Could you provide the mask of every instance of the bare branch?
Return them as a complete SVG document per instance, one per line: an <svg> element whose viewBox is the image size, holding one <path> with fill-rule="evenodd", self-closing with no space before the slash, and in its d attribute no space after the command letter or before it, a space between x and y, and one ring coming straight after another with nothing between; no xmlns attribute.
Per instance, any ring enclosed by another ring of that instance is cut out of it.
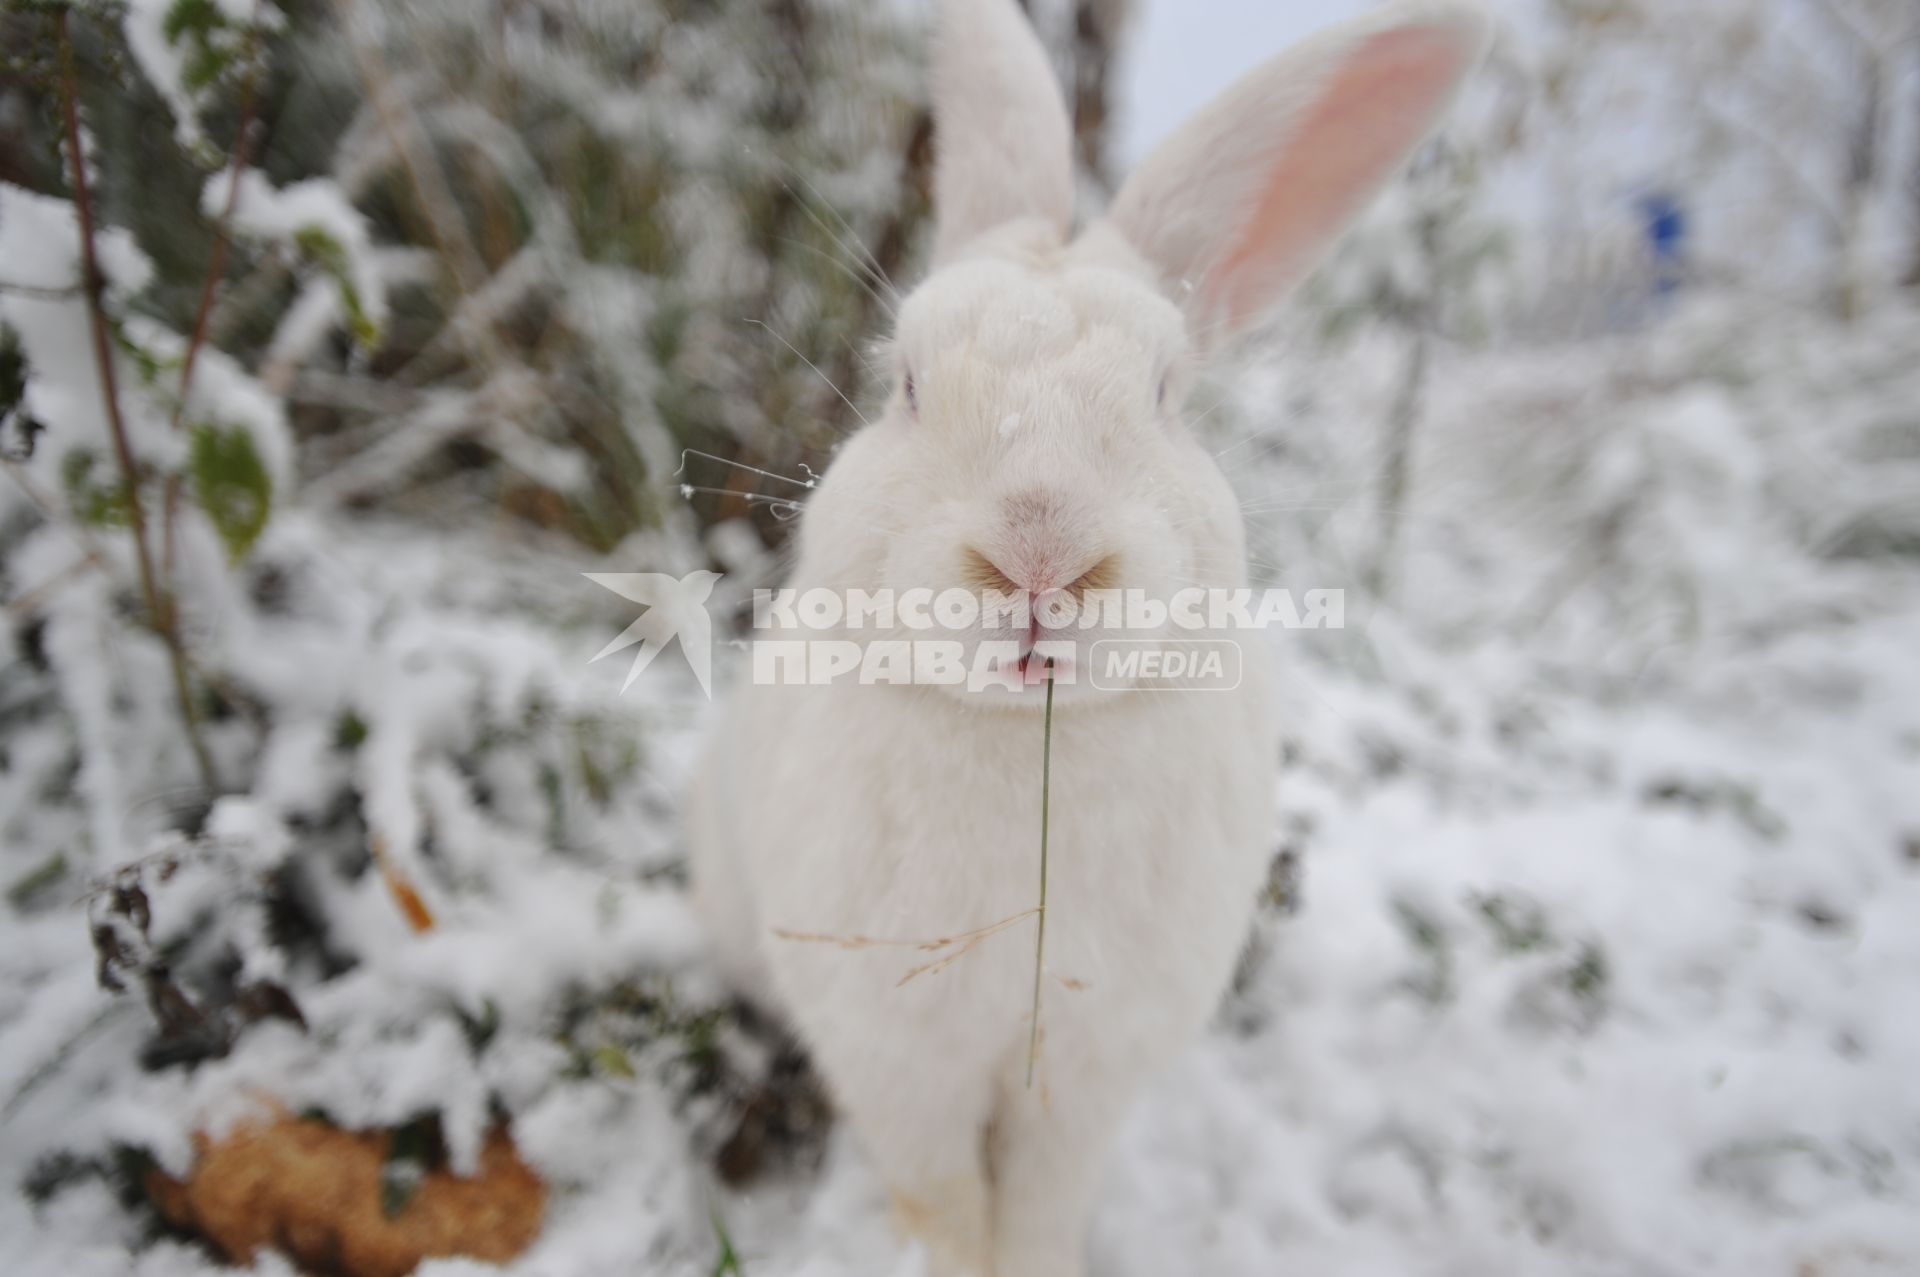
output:
<svg viewBox="0 0 1920 1277"><path fill-rule="evenodd" d="M41 300L65 300L79 297L84 290L78 285L56 287L15 283L0 280L0 292L6 292Z"/></svg>
<svg viewBox="0 0 1920 1277"><path fill-rule="evenodd" d="M105 279L98 262L94 217L77 113L78 75L67 10L63 8L55 15L60 64L61 102L72 188L80 233L85 292L100 390L118 464L125 484L128 516L135 545L137 565L145 606L169 653L176 696L190 746L207 792L218 792L217 775L201 733L189 683L186 659L174 612L162 599L153 561L144 507L139 491L139 472L120 407L110 329L103 302Z"/></svg>

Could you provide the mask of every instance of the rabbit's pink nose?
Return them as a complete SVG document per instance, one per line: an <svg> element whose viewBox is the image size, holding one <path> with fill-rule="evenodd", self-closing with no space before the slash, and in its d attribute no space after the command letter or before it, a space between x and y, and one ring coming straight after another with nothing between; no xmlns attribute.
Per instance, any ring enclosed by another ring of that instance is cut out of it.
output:
<svg viewBox="0 0 1920 1277"><path fill-rule="evenodd" d="M1071 559L1060 554L1044 551L1031 555L1015 553L997 559L975 547L969 546L962 552L967 572L974 588L1009 595L1020 592L1036 597L1058 590L1079 597L1089 590L1117 588L1117 558L1111 553L1090 557L1083 554Z"/></svg>
<svg viewBox="0 0 1920 1277"><path fill-rule="evenodd" d="M1020 489L1000 497L991 531L966 552L979 584L987 588L1020 590L1035 595L1063 589L1077 594L1086 589L1112 587L1116 573L1115 556L1107 550L1101 522L1070 494L1045 486Z"/></svg>

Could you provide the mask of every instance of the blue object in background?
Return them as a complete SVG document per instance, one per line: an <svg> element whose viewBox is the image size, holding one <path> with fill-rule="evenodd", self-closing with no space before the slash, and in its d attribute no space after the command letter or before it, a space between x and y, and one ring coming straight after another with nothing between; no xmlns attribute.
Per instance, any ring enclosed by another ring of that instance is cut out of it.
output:
<svg viewBox="0 0 1920 1277"><path fill-rule="evenodd" d="M1639 204L1653 265L1653 287L1656 295L1666 296L1679 289L1684 277L1685 244L1688 232L1688 215L1678 196L1671 192L1656 190L1641 197Z"/></svg>

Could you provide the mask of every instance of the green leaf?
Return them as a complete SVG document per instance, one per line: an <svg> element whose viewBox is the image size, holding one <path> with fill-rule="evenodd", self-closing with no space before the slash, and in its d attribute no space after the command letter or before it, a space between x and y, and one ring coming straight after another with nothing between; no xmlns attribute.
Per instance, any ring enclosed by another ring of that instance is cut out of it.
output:
<svg viewBox="0 0 1920 1277"><path fill-rule="evenodd" d="M480 1014L474 1015L462 1010L456 1011L462 1029L472 1050L476 1053L483 1051L491 1042L496 1035L500 1026L500 1016L498 1008L491 998L483 999Z"/></svg>
<svg viewBox="0 0 1920 1277"><path fill-rule="evenodd" d="M343 712L336 721L334 739L334 748L343 752L350 752L359 748L367 738L370 730L366 722L352 709Z"/></svg>
<svg viewBox="0 0 1920 1277"><path fill-rule="evenodd" d="M1435 1005L1451 1002L1455 992L1453 956L1448 936L1443 923L1423 906L1402 896L1391 901L1391 908L1409 943L1421 958L1424 969L1410 974L1405 978L1405 985L1420 998Z"/></svg>
<svg viewBox="0 0 1920 1277"><path fill-rule="evenodd" d="M182 37L190 34L202 39L227 25L225 15L213 0L175 0L162 21L162 33L169 45L178 44Z"/></svg>
<svg viewBox="0 0 1920 1277"><path fill-rule="evenodd" d="M1605 953L1598 944L1589 942L1580 946L1575 963L1565 973L1566 985L1577 998L1592 1003L1599 1003L1604 1000L1611 981L1611 968Z"/></svg>
<svg viewBox="0 0 1920 1277"><path fill-rule="evenodd" d="M169 377L178 371L181 361L178 356L167 357L143 345L128 333L125 323L118 316L109 316L110 335L117 350L131 361L142 385L156 386L164 376Z"/></svg>
<svg viewBox="0 0 1920 1277"><path fill-rule="evenodd" d="M163 19L162 33L169 46L184 45L180 76L181 84L189 93L198 94L213 86L235 63L236 42L231 36L232 23L214 0L175 0Z"/></svg>
<svg viewBox="0 0 1920 1277"><path fill-rule="evenodd" d="M196 500L214 525L234 562L243 558L268 522L272 502L272 481L249 433L245 428L202 424L192 429L188 466Z"/></svg>
<svg viewBox="0 0 1920 1277"><path fill-rule="evenodd" d="M1554 943L1544 907L1528 899L1495 893L1477 898L1477 909L1501 949L1510 954L1526 953L1540 949Z"/></svg>
<svg viewBox="0 0 1920 1277"><path fill-rule="evenodd" d="M75 449L65 454L61 466L62 481L71 511L84 523L97 527L127 527L130 522L130 504L128 490L124 483L100 485L93 482L94 455L86 449Z"/></svg>
<svg viewBox="0 0 1920 1277"><path fill-rule="evenodd" d="M331 278L339 294L350 337L364 350L371 351L378 347L381 339L380 329L366 310L363 300L352 278L349 257L344 247L332 233L316 223L298 228L293 238L297 249Z"/></svg>
<svg viewBox="0 0 1920 1277"><path fill-rule="evenodd" d="M56 851L36 867L14 881L6 890L7 900L16 907L23 907L36 895L59 881L68 871L68 862L63 852Z"/></svg>
<svg viewBox="0 0 1920 1277"><path fill-rule="evenodd" d="M604 1044L591 1049L590 1059L595 1069L602 1074L629 1080L636 1078L637 1074L626 1052L616 1045Z"/></svg>
<svg viewBox="0 0 1920 1277"><path fill-rule="evenodd" d="M743 1277L744 1269L722 1217L716 1207L710 1211L712 1225L719 1251L715 1264L711 1272L711 1277Z"/></svg>
<svg viewBox="0 0 1920 1277"><path fill-rule="evenodd" d="M438 1158L438 1119L427 1117L414 1120L394 1130L380 1174L381 1207L383 1216L390 1220L401 1214L419 1190Z"/></svg>

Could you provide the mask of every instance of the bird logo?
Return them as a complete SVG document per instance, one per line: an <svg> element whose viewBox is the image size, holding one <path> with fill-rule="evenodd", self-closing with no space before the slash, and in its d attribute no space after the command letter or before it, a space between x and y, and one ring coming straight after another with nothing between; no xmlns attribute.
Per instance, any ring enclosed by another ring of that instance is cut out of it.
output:
<svg viewBox="0 0 1920 1277"><path fill-rule="evenodd" d="M587 578L622 597L645 606L647 610L592 658L590 664L639 642L640 646L621 689L624 693L676 636L702 692L711 698L711 620L705 605L722 574L700 569L678 578L664 573L585 573Z"/></svg>

